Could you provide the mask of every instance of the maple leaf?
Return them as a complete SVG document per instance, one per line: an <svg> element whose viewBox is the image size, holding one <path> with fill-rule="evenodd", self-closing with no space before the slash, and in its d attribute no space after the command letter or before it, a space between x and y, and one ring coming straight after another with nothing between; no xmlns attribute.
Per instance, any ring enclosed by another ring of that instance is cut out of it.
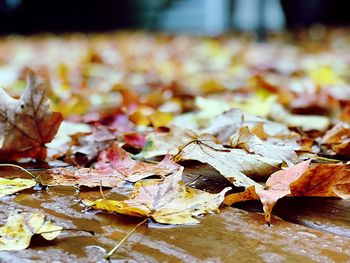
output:
<svg viewBox="0 0 350 263"><path fill-rule="evenodd" d="M281 170L276 172L270 176L266 183L266 186L258 185L247 187L244 192L228 195L225 199L225 204L230 205L237 202L251 200L261 200L263 207L266 221L271 222L271 212L277 201L279 199L287 195L296 196L307 196L330 197L350 198L350 170L348 166L343 164L317 164L309 169L310 159L293 166L286 170Z"/></svg>
<svg viewBox="0 0 350 263"><path fill-rule="evenodd" d="M173 174L168 176L163 180L150 180L140 181L135 184L135 188L133 193L127 200L121 201L101 199L93 201L87 200L83 200L84 204L95 209L99 209L126 215L142 217L150 217L159 223L168 224L194 224L199 222L194 217L211 212L217 212L220 205L224 199L225 193L231 188L226 188L217 194L212 194L199 190L186 187L181 179L183 167Z"/></svg>
<svg viewBox="0 0 350 263"><path fill-rule="evenodd" d="M27 85L23 93L19 99L14 99L7 94L4 90L0 88L0 159L5 160L15 160L19 158L26 158L26 157L45 160L46 154L45 144L51 141L55 135L63 119L60 113L50 111L50 102L48 98L49 90L48 82L42 79L30 72L28 76Z"/></svg>
<svg viewBox="0 0 350 263"><path fill-rule="evenodd" d="M27 248L30 244L31 239L34 234L39 234L47 240L52 240L56 238L61 232L62 228L46 218L46 216L37 212L27 213L21 213L17 211L13 211L9 216L5 225L0 228L0 250L21 250Z"/></svg>
<svg viewBox="0 0 350 263"><path fill-rule="evenodd" d="M209 164L232 182L236 186L241 187L241 186L245 187L256 184L250 177L254 177L269 176L275 171L279 169L280 161L263 157L259 155L247 153L245 150L239 149L232 149L226 148L221 145L216 143L211 139L206 139L204 134L202 137L192 141L180 148L180 152L176 156L176 161L185 160L195 160L200 162Z"/></svg>
<svg viewBox="0 0 350 263"><path fill-rule="evenodd" d="M119 147L117 143L113 143L111 147L104 151L99 155L99 159L94 168L81 168L74 171L60 168L53 169L51 174L52 178L49 184L52 185L82 185L90 187L99 186L101 181L102 186L110 187L114 187L122 185L127 181L134 182L153 175L163 177L176 171L182 167L171 160L169 155L165 156L163 160L156 164L137 161L133 160L126 151Z"/></svg>
<svg viewBox="0 0 350 263"><path fill-rule="evenodd" d="M0 178L0 197L4 197L3 196L12 194L20 191L26 189L30 188L36 185L36 181L31 179L24 179L18 178L12 179Z"/></svg>
<svg viewBox="0 0 350 263"><path fill-rule="evenodd" d="M285 162L289 166L298 162L298 158L293 148L299 148L292 144L284 144L282 140L274 141L273 142L260 140L262 139L250 132L249 128L246 126L240 128L237 132L230 137L230 146L243 149L250 153L254 153L262 156L266 158L273 159L279 161L280 163Z"/></svg>

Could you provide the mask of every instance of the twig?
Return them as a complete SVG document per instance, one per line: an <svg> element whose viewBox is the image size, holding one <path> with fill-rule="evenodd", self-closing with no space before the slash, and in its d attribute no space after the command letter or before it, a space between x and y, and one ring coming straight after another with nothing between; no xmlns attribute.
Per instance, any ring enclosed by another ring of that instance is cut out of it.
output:
<svg viewBox="0 0 350 263"><path fill-rule="evenodd" d="M104 256L105 259L109 259L123 243L136 231L138 227L145 223L148 219L149 218L145 218L145 219L136 225L122 240L111 250Z"/></svg>

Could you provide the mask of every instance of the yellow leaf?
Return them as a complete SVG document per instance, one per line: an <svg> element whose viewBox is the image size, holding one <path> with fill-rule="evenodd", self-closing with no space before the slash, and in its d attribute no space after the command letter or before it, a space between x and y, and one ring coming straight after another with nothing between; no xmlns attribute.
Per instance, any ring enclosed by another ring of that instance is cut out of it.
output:
<svg viewBox="0 0 350 263"><path fill-rule="evenodd" d="M84 203L89 206L96 209L100 209L127 215L149 217L160 223L167 224L193 224L199 222L194 217L211 212L215 212L223 201L225 194L230 188L226 188L217 194L212 194L202 191L196 189L192 189L185 186L181 179L183 168L162 180L154 180L140 181L135 184L135 189L132 195L127 200L121 201L117 201L102 199L94 201L85 200Z"/></svg>
<svg viewBox="0 0 350 263"><path fill-rule="evenodd" d="M21 250L26 248L30 245L31 237L35 234L41 234L45 239L50 240L55 239L60 233L63 228L46 219L46 216L37 212L29 213L22 213L15 211L10 214L5 225L0 228L0 250Z"/></svg>
<svg viewBox="0 0 350 263"><path fill-rule="evenodd" d="M328 67L320 67L310 71L310 76L314 81L316 84L321 86L324 85L333 85L342 83L342 81L340 77L336 74L332 68Z"/></svg>
<svg viewBox="0 0 350 263"><path fill-rule="evenodd" d="M158 111L156 111L149 116L149 117L152 124L155 128L162 127L166 127L170 122L173 118L172 114L170 113Z"/></svg>
<svg viewBox="0 0 350 263"><path fill-rule="evenodd" d="M141 217L143 216L147 216L147 211L146 214L143 210L139 209L130 209L124 205L121 201L103 199L99 199L94 201L88 200L82 200L83 203L87 206L93 207L95 209L103 210L131 216Z"/></svg>
<svg viewBox="0 0 350 263"><path fill-rule="evenodd" d="M3 196L12 194L20 191L26 189L33 187L36 183L35 180L29 179L19 179L21 178L12 179L0 178L0 197L4 197Z"/></svg>
<svg viewBox="0 0 350 263"><path fill-rule="evenodd" d="M245 112L263 117L267 117L270 112L273 105L276 101L276 97L275 95L271 95L265 91L263 90L258 90L256 94L250 98L245 102L238 106L238 108Z"/></svg>

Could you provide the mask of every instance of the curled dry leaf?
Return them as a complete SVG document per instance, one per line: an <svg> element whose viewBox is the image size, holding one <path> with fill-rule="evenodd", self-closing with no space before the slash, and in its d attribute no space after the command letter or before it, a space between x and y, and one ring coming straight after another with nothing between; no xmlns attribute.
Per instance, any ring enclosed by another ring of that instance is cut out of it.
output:
<svg viewBox="0 0 350 263"><path fill-rule="evenodd" d="M56 238L61 232L62 228L46 218L46 216L37 212L29 213L22 213L15 211L10 214L5 225L0 228L0 250L21 250L27 248L30 244L31 239L34 234L39 234L47 240L52 240Z"/></svg>
<svg viewBox="0 0 350 263"><path fill-rule="evenodd" d="M217 212L220 205L223 202L225 194L230 188L226 188L217 194L212 194L199 190L186 187L181 179L183 168L178 171L162 180L150 180L140 181L135 184L135 188L133 193L128 200L120 201L100 199L95 201L83 200L84 204L95 209L99 209L126 215L142 217L150 217L159 223L168 224L194 224L199 222L193 217L212 212Z"/></svg>
<svg viewBox="0 0 350 263"><path fill-rule="evenodd" d="M309 169L299 178L295 181L290 184L291 195L296 196L307 196L330 197L339 197L345 199L350 198L350 166L345 164L340 163L338 164L317 164Z"/></svg>
<svg viewBox="0 0 350 263"><path fill-rule="evenodd" d="M24 158L45 159L46 155L46 151L45 144L50 142L55 135L63 119L60 113L50 111L50 102L48 97L49 91L49 87L48 82L30 72L28 76L27 85L23 93L19 99L14 99L7 94L4 90L0 88L0 159L5 160L15 160L19 158Z"/></svg>
<svg viewBox="0 0 350 263"><path fill-rule="evenodd" d="M257 184L249 177L256 177L269 176L275 171L279 169L280 161L263 157L259 155L247 153L245 150L239 149L232 149L226 148L221 145L216 143L211 139L206 139L203 135L202 138L192 141L181 148L179 153L175 156L177 161L184 160L194 160L208 164L214 168L231 181L235 186L244 187Z"/></svg>
<svg viewBox="0 0 350 263"><path fill-rule="evenodd" d="M321 141L321 144L324 144L328 146L331 150L337 154L347 157L350 157L350 125L346 123L339 123L336 125L325 134Z"/></svg>
<svg viewBox="0 0 350 263"><path fill-rule="evenodd" d="M122 185L127 181L134 182L153 175L163 177L180 169L181 166L172 161L170 156L166 156L162 161L156 164L137 161L133 160L126 151L119 147L117 143L114 143L111 147L101 153L99 157L99 161L96 163L95 168L81 168L74 171L70 171L66 169L57 168L52 170L50 185L82 185L90 187L94 187L100 185L108 187L114 187Z"/></svg>
<svg viewBox="0 0 350 263"><path fill-rule="evenodd" d="M257 136L252 133L247 126L245 126L240 128L237 132L230 137L230 146L243 149L250 153L258 154L266 158L273 159L281 163L285 162L289 166L293 164L297 163L298 159L297 155L294 150L297 145L289 143L290 144L285 144L282 140L274 141L274 143L270 141L263 141Z"/></svg>
<svg viewBox="0 0 350 263"><path fill-rule="evenodd" d="M18 178L12 179L0 178L0 197L4 197L3 196L12 194L32 187L35 186L36 182L35 180L29 179L24 179Z"/></svg>
<svg viewBox="0 0 350 263"><path fill-rule="evenodd" d="M228 195L225 199L225 204L230 205L237 202L251 200L261 200L263 207L266 221L270 223L271 217L271 212L277 201L279 199L287 195L296 196L308 196L331 197L350 198L350 169L348 165L340 164L317 164L314 166L309 168L310 160L300 163L286 170L277 171L267 180L265 188L260 185L249 186L244 192Z"/></svg>

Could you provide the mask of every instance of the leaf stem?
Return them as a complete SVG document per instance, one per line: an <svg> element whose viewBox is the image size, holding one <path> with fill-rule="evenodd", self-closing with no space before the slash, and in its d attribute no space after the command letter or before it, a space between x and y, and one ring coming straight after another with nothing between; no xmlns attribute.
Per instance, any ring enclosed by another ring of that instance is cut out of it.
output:
<svg viewBox="0 0 350 263"><path fill-rule="evenodd" d="M148 219L149 218L145 218L145 219L136 225L122 240L111 250L106 254L104 258L107 259L109 259L123 243L136 231L138 227L145 223Z"/></svg>
<svg viewBox="0 0 350 263"><path fill-rule="evenodd" d="M318 156L314 157L318 160L332 162L336 163L341 162L341 160L329 158L320 156Z"/></svg>
<svg viewBox="0 0 350 263"><path fill-rule="evenodd" d="M40 232L34 234L42 234L51 233L59 231L69 231L84 232L88 233L92 235L95 235L94 231L87 230L81 229L74 229L64 228L60 228L62 229L57 229L53 230Z"/></svg>

